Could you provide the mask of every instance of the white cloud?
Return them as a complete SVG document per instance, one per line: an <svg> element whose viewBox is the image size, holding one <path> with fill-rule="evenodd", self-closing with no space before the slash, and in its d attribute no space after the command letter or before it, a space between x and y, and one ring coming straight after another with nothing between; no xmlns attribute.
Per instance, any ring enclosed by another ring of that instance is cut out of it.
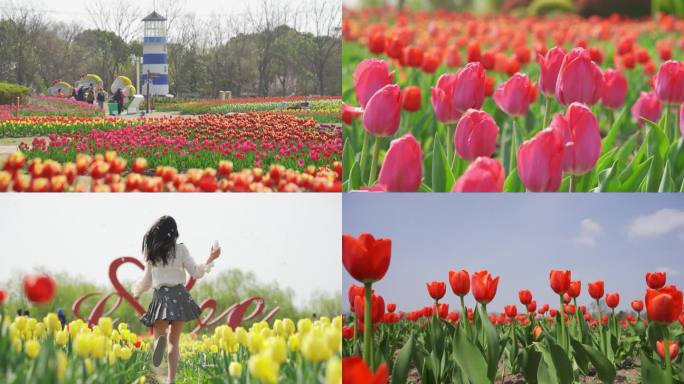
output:
<svg viewBox="0 0 684 384"><path fill-rule="evenodd" d="M592 247L596 245L596 237L602 233L603 229L601 225L591 219L585 219L581 221L580 228L580 233L572 240L577 244Z"/></svg>
<svg viewBox="0 0 684 384"><path fill-rule="evenodd" d="M680 272L679 271L669 267L659 267L655 269L658 272L665 272L667 276L679 276L680 274Z"/></svg>
<svg viewBox="0 0 684 384"><path fill-rule="evenodd" d="M684 226L684 210L672 209L661 209L653 213L639 216L632 220L627 226L628 235L632 238L645 237L657 237L671 232Z"/></svg>

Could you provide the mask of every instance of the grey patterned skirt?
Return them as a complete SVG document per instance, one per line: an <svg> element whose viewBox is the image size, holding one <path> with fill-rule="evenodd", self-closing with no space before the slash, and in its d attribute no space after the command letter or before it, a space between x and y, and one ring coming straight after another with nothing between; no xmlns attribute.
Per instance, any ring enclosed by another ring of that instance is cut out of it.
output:
<svg viewBox="0 0 684 384"><path fill-rule="evenodd" d="M149 306L147 312L140 317L141 322L149 327L153 326L154 322L158 320L173 321L188 321L197 319L201 312L199 307L183 285L178 285L169 287L161 287L154 290L152 301Z"/></svg>

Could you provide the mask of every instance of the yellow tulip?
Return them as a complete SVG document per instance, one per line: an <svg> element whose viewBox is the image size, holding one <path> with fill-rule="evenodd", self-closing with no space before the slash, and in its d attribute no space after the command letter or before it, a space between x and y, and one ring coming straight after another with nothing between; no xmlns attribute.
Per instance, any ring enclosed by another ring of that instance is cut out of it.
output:
<svg viewBox="0 0 684 384"><path fill-rule="evenodd" d="M229 373L231 377L236 378L240 377L242 373L242 365L238 362L234 361L230 363L229 368Z"/></svg>
<svg viewBox="0 0 684 384"><path fill-rule="evenodd" d="M273 337L268 340L268 344L267 348L273 359L275 361L280 364L285 362L288 356L287 353L287 347L285 342L283 338L277 337Z"/></svg>
<svg viewBox="0 0 684 384"><path fill-rule="evenodd" d="M248 346L248 336L246 330L242 327L237 327L235 331L236 338L238 342L238 343L244 346Z"/></svg>
<svg viewBox="0 0 684 384"><path fill-rule="evenodd" d="M109 337L111 334L113 329L112 320L111 318L107 317L101 317L98 321L98 325L104 335Z"/></svg>
<svg viewBox="0 0 684 384"><path fill-rule="evenodd" d="M250 373L257 378L265 383L274 384L278 381L279 365L267 354L259 353L261 354L252 355L249 360L248 364Z"/></svg>
<svg viewBox="0 0 684 384"><path fill-rule="evenodd" d="M94 368L92 360L90 358L86 358L84 363L85 363L86 372L89 374L92 374L94 370Z"/></svg>
<svg viewBox="0 0 684 384"><path fill-rule="evenodd" d="M304 334L308 332L312 327L312 323L310 319L306 318L304 319L300 319L297 324L297 328L300 334Z"/></svg>
<svg viewBox="0 0 684 384"><path fill-rule="evenodd" d="M76 355L82 358L87 358L90 353L92 347L91 340L90 340L92 336L88 334L79 334L74 341L74 351Z"/></svg>
<svg viewBox="0 0 684 384"><path fill-rule="evenodd" d="M100 359L105 357L106 349L105 336L101 335L92 335L91 338L91 348L90 352L93 357Z"/></svg>
<svg viewBox="0 0 684 384"><path fill-rule="evenodd" d="M342 384L342 366L341 362L339 358L335 356L328 360L325 371L325 384Z"/></svg>
<svg viewBox="0 0 684 384"><path fill-rule="evenodd" d="M26 341L24 348L25 348L25 352L28 357L32 359L35 359L38 355L40 351L40 344L37 340L33 339Z"/></svg>
<svg viewBox="0 0 684 384"><path fill-rule="evenodd" d="M57 377L59 380L63 379L64 375L65 374L68 362L66 353L65 352L61 350L57 352L57 360L56 373Z"/></svg>
<svg viewBox="0 0 684 384"><path fill-rule="evenodd" d="M59 345L64 345L67 343L68 339L68 332L64 330L61 330L56 332L55 337L55 343Z"/></svg>
<svg viewBox="0 0 684 384"><path fill-rule="evenodd" d="M291 352L298 352L300 347L299 338L299 334L292 334L288 339L288 346Z"/></svg>
<svg viewBox="0 0 684 384"><path fill-rule="evenodd" d="M125 361L129 360L132 355L132 351L130 348L126 347L122 347L121 350L120 354L120 358L124 361Z"/></svg>
<svg viewBox="0 0 684 384"><path fill-rule="evenodd" d="M302 351L302 355L308 360L314 362L320 362L326 360L331 356L331 352L320 331L315 332L311 332L303 336L301 349Z"/></svg>

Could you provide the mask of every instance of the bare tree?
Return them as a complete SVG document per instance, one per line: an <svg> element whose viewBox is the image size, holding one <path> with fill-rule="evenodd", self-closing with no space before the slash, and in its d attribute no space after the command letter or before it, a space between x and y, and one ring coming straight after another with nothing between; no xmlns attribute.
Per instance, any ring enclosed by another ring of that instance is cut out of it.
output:
<svg viewBox="0 0 684 384"><path fill-rule="evenodd" d="M258 95L263 96L268 95L269 88L271 80L271 65L274 59L273 48L278 37L277 27L288 24L289 13L289 9L287 5L278 6L271 0L262 0L257 10L250 9L247 16L254 28L253 32L257 35L257 45L256 49L258 78Z"/></svg>
<svg viewBox="0 0 684 384"><path fill-rule="evenodd" d="M339 1L333 0L314 0L311 7L307 13L308 17L307 24L312 31L313 39L307 40L302 53L307 60L316 78L318 94L325 95L325 77L331 57L340 57L340 54L332 55L335 50L341 50L341 43L340 39L341 31L341 9L339 5Z"/></svg>
<svg viewBox="0 0 684 384"><path fill-rule="evenodd" d="M186 5L186 0L157 0L155 3L156 10L163 16L167 19L167 35L170 37L175 36L177 24L178 20L182 17L185 11Z"/></svg>
<svg viewBox="0 0 684 384"><path fill-rule="evenodd" d="M142 14L137 2L132 0L121 0L114 2L106 0L94 0L86 3L86 10L90 17L90 21L94 24L95 28L113 32L123 39L124 41L129 42L139 36L140 28L140 21Z"/></svg>

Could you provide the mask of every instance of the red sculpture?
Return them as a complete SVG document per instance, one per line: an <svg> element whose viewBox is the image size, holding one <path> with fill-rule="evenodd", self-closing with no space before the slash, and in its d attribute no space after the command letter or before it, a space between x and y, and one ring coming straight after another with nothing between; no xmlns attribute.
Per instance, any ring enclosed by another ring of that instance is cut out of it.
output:
<svg viewBox="0 0 684 384"><path fill-rule="evenodd" d="M100 295L100 292L91 292L80 297L73 303L72 312L77 319L87 320L89 326L96 324L101 316L110 316L121 304L122 300L127 301L139 315L145 314L145 309L123 286L118 280L117 271L123 264L132 263L144 271L145 265L135 257L125 256L114 260L109 267L109 278L116 291L106 295L98 301L87 318L85 319L80 315L80 306L89 298ZM206 299L199 304L200 310L209 309L209 313L203 318L198 319L198 325L191 333L195 333L203 328L216 325L226 317L226 324L235 329L244 321L253 320L263 312L266 306L264 299L260 297L251 297L232 305L213 319L212 318L217 309L217 301L211 298ZM280 309L277 305L260 320L267 321L273 318ZM184 286L189 292L195 284L196 279L190 277ZM105 312L106 303L116 295L116 301L110 309ZM252 303L257 305L249 315L244 316Z"/></svg>

